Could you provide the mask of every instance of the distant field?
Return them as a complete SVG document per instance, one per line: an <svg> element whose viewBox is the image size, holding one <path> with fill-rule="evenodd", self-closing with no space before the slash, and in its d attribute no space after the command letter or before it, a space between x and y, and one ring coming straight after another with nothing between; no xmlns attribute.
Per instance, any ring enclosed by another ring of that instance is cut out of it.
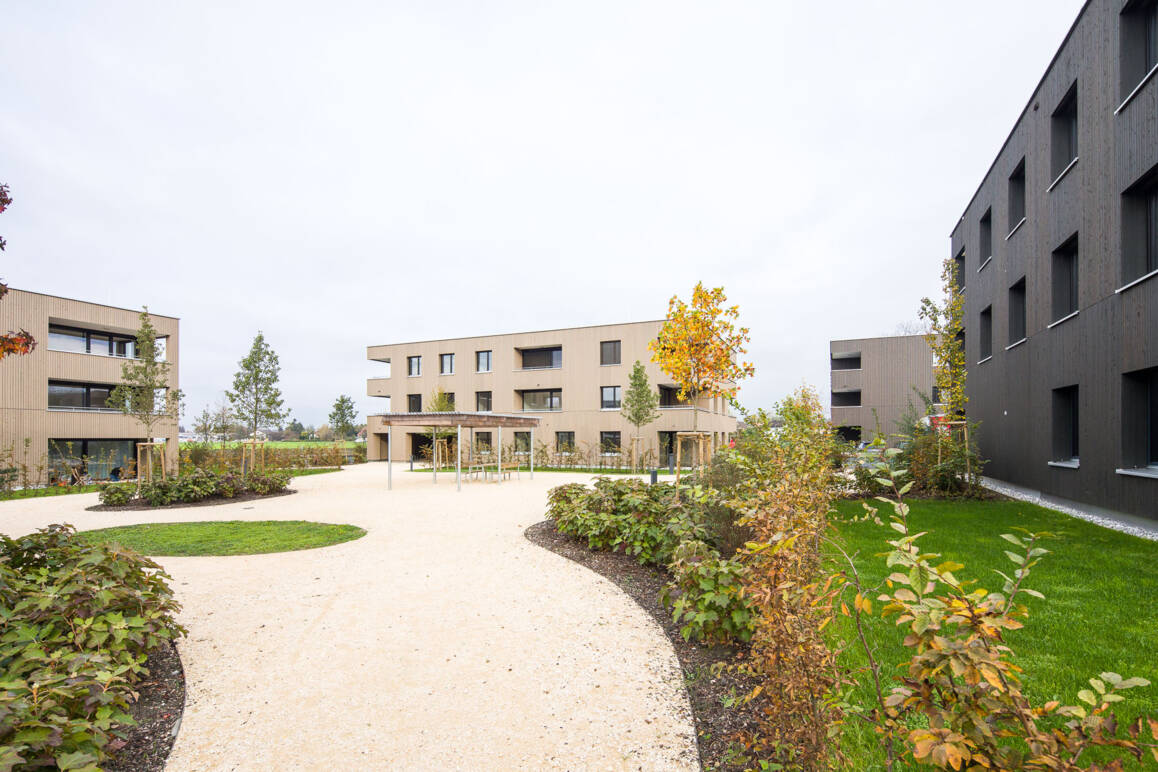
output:
<svg viewBox="0 0 1158 772"><path fill-rule="evenodd" d="M294 448L317 447L332 447L336 444L334 442L314 441L268 441L263 444L269 448ZM347 441L340 444L346 447L354 447L360 444L354 441ZM241 445L240 440L234 442L226 443L226 447L237 447ZM196 443L200 441L191 441L185 440L180 444L187 444ZM221 443L216 442L212 443L215 447L219 447Z"/></svg>

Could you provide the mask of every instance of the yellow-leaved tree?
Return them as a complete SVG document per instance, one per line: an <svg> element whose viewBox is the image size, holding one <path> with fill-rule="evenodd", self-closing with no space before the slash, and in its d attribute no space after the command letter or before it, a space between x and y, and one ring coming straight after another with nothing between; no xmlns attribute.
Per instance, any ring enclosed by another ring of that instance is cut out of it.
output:
<svg viewBox="0 0 1158 772"><path fill-rule="evenodd" d="M679 398L694 403L700 396L733 398L738 389L738 382L754 373L754 365L741 359L750 340L748 328L737 326L738 306L726 306L726 296L722 287L708 289L699 281L693 291L690 303L686 303L677 296L670 298L667 317L656 339L649 343L653 358L679 387ZM698 430L698 406L693 411L693 431Z"/></svg>
<svg viewBox="0 0 1158 772"><path fill-rule="evenodd" d="M966 413L967 396L965 391L966 367L963 333L964 329L964 297L960 266L957 260L951 258L944 260L942 273L943 302L939 305L927 297L921 300L920 318L928 322L931 332L925 337L934 355L936 384L940 393L940 400L948 405L947 414L955 418L963 417Z"/></svg>

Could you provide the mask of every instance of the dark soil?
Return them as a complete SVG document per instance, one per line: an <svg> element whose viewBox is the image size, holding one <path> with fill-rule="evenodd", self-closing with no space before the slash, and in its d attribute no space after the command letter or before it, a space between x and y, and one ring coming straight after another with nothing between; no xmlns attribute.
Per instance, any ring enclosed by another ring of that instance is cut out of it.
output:
<svg viewBox="0 0 1158 772"><path fill-rule="evenodd" d="M146 665L150 674L138 686L139 698L131 707L131 714L138 724L131 729L124 746L115 752L115 758L102 767L110 772L155 772L164 768L179 728L185 702L185 679L180 657L175 646L168 644L157 648L149 655Z"/></svg>
<svg viewBox="0 0 1158 772"><path fill-rule="evenodd" d="M742 661L747 652L744 645L709 647L684 640L677 625L658 600L659 593L671 578L665 570L652 566L642 566L634 559L622 553L591 551L582 540L557 532L552 521L544 521L527 528L525 535L531 542L582 565L612 581L656 620L672 643L680 663L694 716L701 765L703 769L724 772L746 769L737 751L740 747L738 733L754 729L756 722L754 711L741 706L727 707L736 699L749 691L754 685L725 667Z"/></svg>
<svg viewBox="0 0 1158 772"><path fill-rule="evenodd" d="M85 511L101 512L108 511L126 511L159 510L174 508L212 506L243 502L289 495L296 493L292 488L281 492L265 495L261 495L251 492L246 492L232 498L212 497L195 502L181 502L159 506L153 506L139 502L121 506L112 506L100 504L88 507Z"/></svg>

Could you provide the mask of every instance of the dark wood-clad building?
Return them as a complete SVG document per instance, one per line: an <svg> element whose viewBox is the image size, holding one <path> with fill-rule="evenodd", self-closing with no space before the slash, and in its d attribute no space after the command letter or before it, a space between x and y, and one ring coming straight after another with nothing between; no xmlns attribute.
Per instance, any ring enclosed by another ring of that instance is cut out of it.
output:
<svg viewBox="0 0 1158 772"><path fill-rule="evenodd" d="M989 476L1057 498L1107 510L1158 519L1158 1L1092 0L1086 3L953 232L951 251L961 269L965 305L968 413L981 423L980 443Z"/></svg>

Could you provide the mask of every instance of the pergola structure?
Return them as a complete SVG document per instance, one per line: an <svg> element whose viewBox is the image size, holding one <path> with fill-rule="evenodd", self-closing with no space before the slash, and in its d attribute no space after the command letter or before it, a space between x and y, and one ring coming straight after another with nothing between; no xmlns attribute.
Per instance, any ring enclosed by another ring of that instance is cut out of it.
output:
<svg viewBox="0 0 1158 772"><path fill-rule="evenodd" d="M457 433L455 470L457 490L461 491L462 449L462 429L497 429L497 481L502 484L502 428L517 429L528 429L530 433L530 475L532 480L534 473L534 431L540 420L534 417L491 413L443 412L429 412L377 414L367 417L375 419L386 427L387 440L388 490L392 486L393 426L416 426L434 430L441 428L455 428ZM433 482L437 483L438 465L436 456L432 466Z"/></svg>

